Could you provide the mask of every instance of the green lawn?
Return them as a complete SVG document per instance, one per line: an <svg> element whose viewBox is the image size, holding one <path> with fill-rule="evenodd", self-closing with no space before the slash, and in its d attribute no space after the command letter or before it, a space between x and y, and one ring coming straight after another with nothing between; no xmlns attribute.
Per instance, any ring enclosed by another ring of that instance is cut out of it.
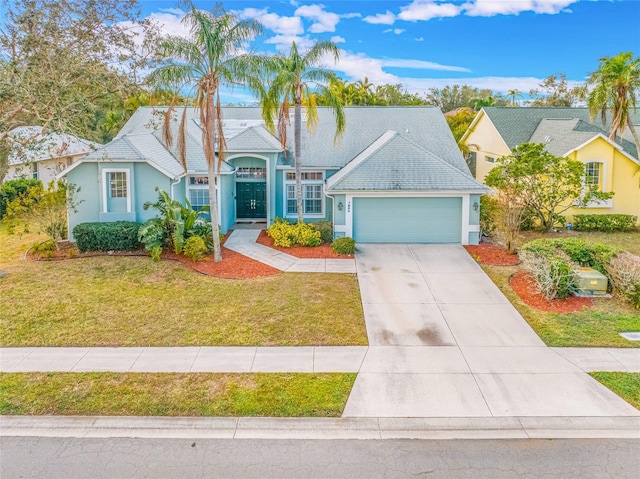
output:
<svg viewBox="0 0 640 479"><path fill-rule="evenodd" d="M640 331L640 313L631 306L618 298L604 299L596 299L593 307L579 312L562 314L539 311L525 304L509 286L509 277L518 270L518 267L512 267L481 265L483 269L506 296L540 337L548 346L567 347L624 347L635 348L640 347L639 343L629 341L619 336L618 332L633 331Z"/></svg>
<svg viewBox="0 0 640 479"><path fill-rule="evenodd" d="M366 345L367 339L358 285L354 274L287 274L247 280L228 280L201 275L178 263L170 261L154 262L144 257L101 257L35 262L22 259L21 255L39 236L33 235L22 237L7 235L6 228L0 228L0 269L10 274L0 280L0 346L116 346L305 345Z"/></svg>
<svg viewBox="0 0 640 479"><path fill-rule="evenodd" d="M565 314L542 312L527 305L514 293L509 284L509 277L520 268L514 267L481 265L484 270L518 310L540 337L548 346L569 347L621 347L638 348L640 344L631 342L619 336L618 332L633 331L640 331L640 313L620 298L596 299L594 306L584 311ZM558 233L523 232L519 241L520 245L537 238L578 237L590 242L603 243L640 255L640 232L612 233L563 231Z"/></svg>
<svg viewBox="0 0 640 479"><path fill-rule="evenodd" d="M153 373L0 373L0 415L96 415L119 416L260 416L283 417L340 417L357 374L273 374Z"/></svg>
<svg viewBox="0 0 640 479"><path fill-rule="evenodd" d="M593 372L589 374L624 399L636 408L640 409L640 373L608 372Z"/></svg>

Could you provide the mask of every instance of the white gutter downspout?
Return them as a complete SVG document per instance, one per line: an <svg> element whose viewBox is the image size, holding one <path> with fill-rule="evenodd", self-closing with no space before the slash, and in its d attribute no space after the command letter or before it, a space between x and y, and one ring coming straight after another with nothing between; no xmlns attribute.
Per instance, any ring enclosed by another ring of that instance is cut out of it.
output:
<svg viewBox="0 0 640 479"><path fill-rule="evenodd" d="M174 186L175 186L180 183L181 179L182 178L176 178L175 181L170 184L170 196L172 200L175 200L174 190Z"/></svg>
<svg viewBox="0 0 640 479"><path fill-rule="evenodd" d="M325 196L332 199L332 226L332 230L335 238L335 216L334 212L335 204L335 198L333 195L329 195L327 192L326 178L324 181L324 188L323 188Z"/></svg>

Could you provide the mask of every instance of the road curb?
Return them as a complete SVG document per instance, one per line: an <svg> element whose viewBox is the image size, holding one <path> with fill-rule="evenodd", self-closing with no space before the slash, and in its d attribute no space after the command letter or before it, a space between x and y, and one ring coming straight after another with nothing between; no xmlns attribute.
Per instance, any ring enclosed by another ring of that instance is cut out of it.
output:
<svg viewBox="0 0 640 479"><path fill-rule="evenodd" d="M204 439L209 438L244 439L463 439L521 439L538 438L543 439L578 438L623 438L640 439L640 417L490 417L468 418L270 418L254 417L230 418L212 417L202 418L180 417L122 417L88 416L79 417L63 416L0 416L0 437L20 437L149 438L167 439L172 438Z"/></svg>

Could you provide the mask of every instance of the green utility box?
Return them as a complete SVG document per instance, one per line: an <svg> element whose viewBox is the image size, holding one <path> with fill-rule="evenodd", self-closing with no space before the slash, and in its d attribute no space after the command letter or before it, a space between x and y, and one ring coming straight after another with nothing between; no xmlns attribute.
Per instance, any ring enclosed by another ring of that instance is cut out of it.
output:
<svg viewBox="0 0 640 479"><path fill-rule="evenodd" d="M607 277L595 269L586 267L580 267L575 270L578 277L577 292L578 295L591 296L603 296L607 294L608 281Z"/></svg>

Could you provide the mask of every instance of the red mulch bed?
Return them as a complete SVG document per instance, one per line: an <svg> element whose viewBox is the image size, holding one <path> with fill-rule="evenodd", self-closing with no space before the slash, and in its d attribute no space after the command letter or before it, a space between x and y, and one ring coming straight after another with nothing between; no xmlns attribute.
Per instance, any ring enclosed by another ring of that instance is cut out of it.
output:
<svg viewBox="0 0 640 479"><path fill-rule="evenodd" d="M275 275L281 273L277 269L254 260L222 246L222 262L214 263L212 255L208 255L201 262L195 262L184 256L165 251L162 255L162 259L177 261L200 273L212 276L229 279L243 279ZM28 251L27 258L38 261L62 260L66 259L103 256L142 256L149 257L149 253L143 250L124 252L114 252L110 254L103 252L93 252L79 253L74 243L64 242L59 244L59 250L51 252L51 256L46 254L42 255L35 255Z"/></svg>
<svg viewBox="0 0 640 479"><path fill-rule="evenodd" d="M526 304L536 309L549 312L566 313L580 311L584 308L592 306L594 302L589 298L570 296L561 300L560 299L548 300L538 290L534 277L523 270L512 275L510 279L510 284L512 288Z"/></svg>
<svg viewBox="0 0 640 479"><path fill-rule="evenodd" d="M294 256L298 258L338 259L346 259L353 258L353 255L336 254L329 245L324 244L316 247L294 246L287 248L275 246L272 238L268 236L266 230L261 230L260 234L256 242L260 244Z"/></svg>
<svg viewBox="0 0 640 479"><path fill-rule="evenodd" d="M467 245L463 247L478 261L484 264L498 266L511 266L519 264L519 258L517 254L509 254L507 250L493 243L482 243L478 245Z"/></svg>
<svg viewBox="0 0 640 479"><path fill-rule="evenodd" d="M195 262L184 256L169 252L162 253L162 258L179 261L194 270L207 275L223 278L232 279L243 279L275 275L282 272L277 269L257 261L226 248L222 246L222 261L217 263L213 261L213 255L206 256L202 261Z"/></svg>

